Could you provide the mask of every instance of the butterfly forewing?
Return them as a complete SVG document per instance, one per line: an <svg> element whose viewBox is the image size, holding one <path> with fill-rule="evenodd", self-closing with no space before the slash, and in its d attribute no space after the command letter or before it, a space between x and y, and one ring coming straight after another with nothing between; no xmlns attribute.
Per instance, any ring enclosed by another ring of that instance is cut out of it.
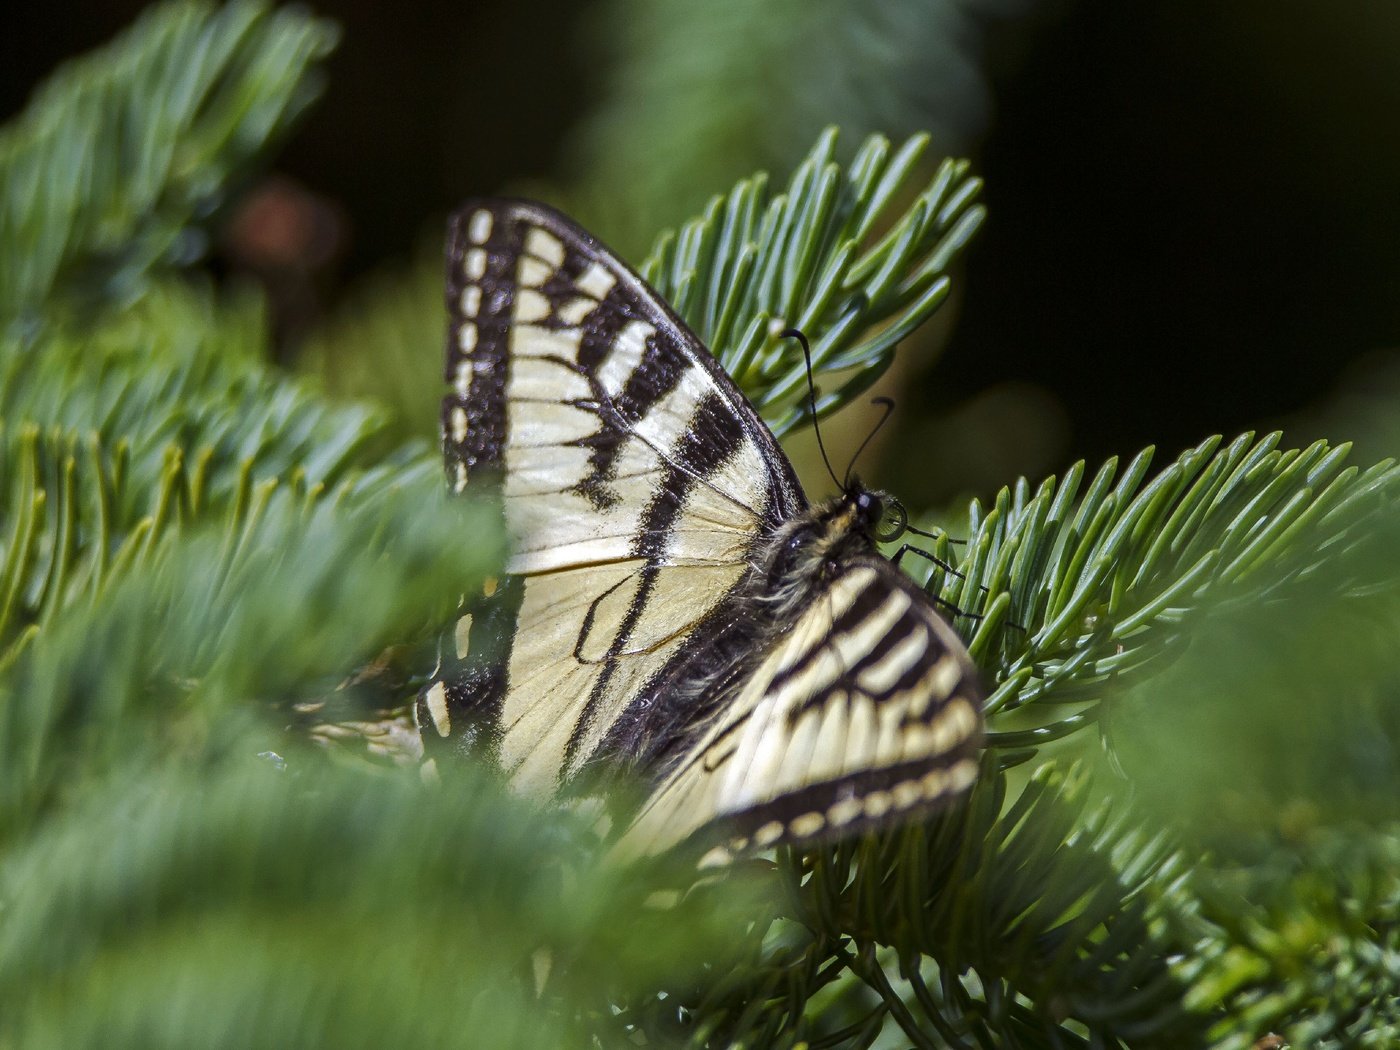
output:
<svg viewBox="0 0 1400 1050"><path fill-rule="evenodd" d="M651 786L623 841L631 851L658 851L721 827L731 847L797 841L854 830L954 797L971 782L980 730L980 696L963 646L922 593L874 551L842 560L818 582L772 577L771 555L792 525L813 517L791 467L757 413L707 351L652 290L595 239L552 210L529 201L482 201L469 204L452 220L448 258L449 329L442 425L448 487L497 496L513 548L508 578L468 602L452 633L438 680L421 694L415 711L425 740L484 754L496 761L518 790L543 799L569 794L602 772L625 769Z"/></svg>
<svg viewBox="0 0 1400 1050"><path fill-rule="evenodd" d="M769 433L701 344L641 281L588 235L551 210L524 202L483 202L465 207L451 222L448 283L449 329L446 376L453 392L443 401L444 446L450 485L461 491L479 471L501 480L514 547L513 572L534 572L622 557L667 555L670 560L744 560L743 546L761 526L783 520L804 506L799 486Z"/></svg>

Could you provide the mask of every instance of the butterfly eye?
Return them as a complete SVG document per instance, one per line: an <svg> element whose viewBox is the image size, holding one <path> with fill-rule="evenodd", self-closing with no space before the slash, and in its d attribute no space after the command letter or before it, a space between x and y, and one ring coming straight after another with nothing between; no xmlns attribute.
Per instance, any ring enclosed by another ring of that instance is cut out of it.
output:
<svg viewBox="0 0 1400 1050"><path fill-rule="evenodd" d="M903 506L897 500L889 499L879 523L873 533L875 539L881 542L888 542L898 538L907 530L908 516Z"/></svg>

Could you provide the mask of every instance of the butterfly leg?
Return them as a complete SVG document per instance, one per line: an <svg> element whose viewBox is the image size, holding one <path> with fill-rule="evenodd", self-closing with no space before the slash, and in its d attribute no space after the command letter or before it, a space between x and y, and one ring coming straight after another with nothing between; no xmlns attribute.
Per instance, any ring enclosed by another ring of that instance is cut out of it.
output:
<svg viewBox="0 0 1400 1050"><path fill-rule="evenodd" d="M966 577L945 561L928 551L910 544L903 544L891 558L892 564L899 565L901 558L907 553L917 554L960 580ZM955 615L965 616L975 621L980 621L982 616L965 610L936 594L930 594L931 599L937 604L946 608ZM986 587L980 589L986 594Z"/></svg>
<svg viewBox="0 0 1400 1050"><path fill-rule="evenodd" d="M907 553L917 554L952 575L960 579L964 579L963 574L957 571L952 565L928 551L907 543L900 546L890 560L898 567L903 556Z"/></svg>

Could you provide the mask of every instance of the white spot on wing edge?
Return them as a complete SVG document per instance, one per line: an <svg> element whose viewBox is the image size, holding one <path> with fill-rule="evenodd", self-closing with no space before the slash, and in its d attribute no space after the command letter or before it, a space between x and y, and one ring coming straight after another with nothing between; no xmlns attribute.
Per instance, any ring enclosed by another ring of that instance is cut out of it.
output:
<svg viewBox="0 0 1400 1050"><path fill-rule="evenodd" d="M848 823L860 816L865 809L861 799L853 797L840 800L829 807L827 811L827 818L833 826L840 826Z"/></svg>
<svg viewBox="0 0 1400 1050"><path fill-rule="evenodd" d="M867 817L878 818L890 810L892 800L890 794L882 789L867 794L864 798L864 806Z"/></svg>
<svg viewBox="0 0 1400 1050"><path fill-rule="evenodd" d="M557 309L557 315L565 323L572 326L580 326L584 320L597 306L596 302L586 297L580 296L569 300Z"/></svg>
<svg viewBox="0 0 1400 1050"><path fill-rule="evenodd" d="M468 469L464 463L459 462L456 464L455 477L453 491L459 493L464 490L467 485L468 479Z"/></svg>
<svg viewBox="0 0 1400 1050"><path fill-rule="evenodd" d="M615 285L616 280L601 263L595 260L590 264L575 282L578 289L598 300L602 300Z"/></svg>
<svg viewBox="0 0 1400 1050"><path fill-rule="evenodd" d="M734 853L730 848L718 846L708 851L696 864L698 870L707 870L724 867L730 864L734 858Z"/></svg>
<svg viewBox="0 0 1400 1050"><path fill-rule="evenodd" d="M961 697L955 697L939 712L929 727L931 748L937 753L949 751L968 738L977 730L978 724L977 712L969 701Z"/></svg>
<svg viewBox="0 0 1400 1050"><path fill-rule="evenodd" d="M965 758L948 769L947 774L947 783L950 790L955 792L964 790L976 780L978 772L978 762L971 758Z"/></svg>
<svg viewBox="0 0 1400 1050"><path fill-rule="evenodd" d="M538 227L532 227L527 233L524 246L525 252L552 265L557 268L563 264L565 256L564 244L551 233Z"/></svg>
<svg viewBox="0 0 1400 1050"><path fill-rule="evenodd" d="M435 728L440 737L448 737L451 731L450 715L447 704L445 684L440 681L435 683L430 687L425 696L426 703Z"/></svg>
<svg viewBox="0 0 1400 1050"><path fill-rule="evenodd" d="M468 285L463 290L461 296L461 309L464 316L470 318L475 317L479 311L481 298L481 289L475 285Z"/></svg>
<svg viewBox="0 0 1400 1050"><path fill-rule="evenodd" d="M799 838L804 838L818 833L826 826L826 819L824 813L812 812L795 817L788 825L793 835Z"/></svg>
<svg viewBox="0 0 1400 1050"><path fill-rule="evenodd" d="M904 781L897 784L890 790L896 807L901 810L910 808L924 797L924 789L919 781Z"/></svg>
<svg viewBox="0 0 1400 1050"><path fill-rule="evenodd" d="M752 838L753 845L757 848L763 848L777 842L782 836L785 829L781 821L774 820L767 823L759 828L754 834Z"/></svg>
<svg viewBox="0 0 1400 1050"><path fill-rule="evenodd" d="M468 236L470 241L477 244L483 243L490 237L493 226L493 215L488 209L479 209L472 214L468 224Z"/></svg>
<svg viewBox="0 0 1400 1050"><path fill-rule="evenodd" d="M926 798L931 799L938 797L944 793L948 777L947 772L941 769L934 769L923 776L920 781L923 792Z"/></svg>
<svg viewBox="0 0 1400 1050"><path fill-rule="evenodd" d="M477 281L481 279L485 273L487 259L486 252L480 248L473 248L466 253L463 265L463 273L468 280Z"/></svg>
<svg viewBox="0 0 1400 1050"><path fill-rule="evenodd" d="M478 333L476 324L469 322L465 322L458 328L458 344L461 351L466 354L472 353L476 346Z"/></svg>
<svg viewBox="0 0 1400 1050"><path fill-rule="evenodd" d="M468 613L462 616L457 622L454 633L455 648L458 659L464 659L469 655L470 647L470 633L472 625L472 615Z"/></svg>
<svg viewBox="0 0 1400 1050"><path fill-rule="evenodd" d="M466 437L468 426L468 418L464 409L460 406L453 406L450 413L450 427L451 437L454 443L461 443Z"/></svg>

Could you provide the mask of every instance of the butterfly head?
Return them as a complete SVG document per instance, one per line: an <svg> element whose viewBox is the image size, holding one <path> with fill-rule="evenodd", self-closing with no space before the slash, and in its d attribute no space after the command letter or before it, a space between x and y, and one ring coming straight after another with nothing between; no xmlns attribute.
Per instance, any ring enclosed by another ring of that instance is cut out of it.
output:
<svg viewBox="0 0 1400 1050"><path fill-rule="evenodd" d="M907 514L900 502L887 493L867 488L853 478L840 495L791 520L772 539L764 565L769 586L780 593L783 584L833 574L853 554L874 550L876 543L891 541L907 530Z"/></svg>
<svg viewBox="0 0 1400 1050"><path fill-rule="evenodd" d="M850 506L853 519L852 524L864 534L880 542L888 542L898 538L905 532L908 526L908 515L902 504L892 496L884 492L865 488L856 478L851 478L841 499Z"/></svg>

